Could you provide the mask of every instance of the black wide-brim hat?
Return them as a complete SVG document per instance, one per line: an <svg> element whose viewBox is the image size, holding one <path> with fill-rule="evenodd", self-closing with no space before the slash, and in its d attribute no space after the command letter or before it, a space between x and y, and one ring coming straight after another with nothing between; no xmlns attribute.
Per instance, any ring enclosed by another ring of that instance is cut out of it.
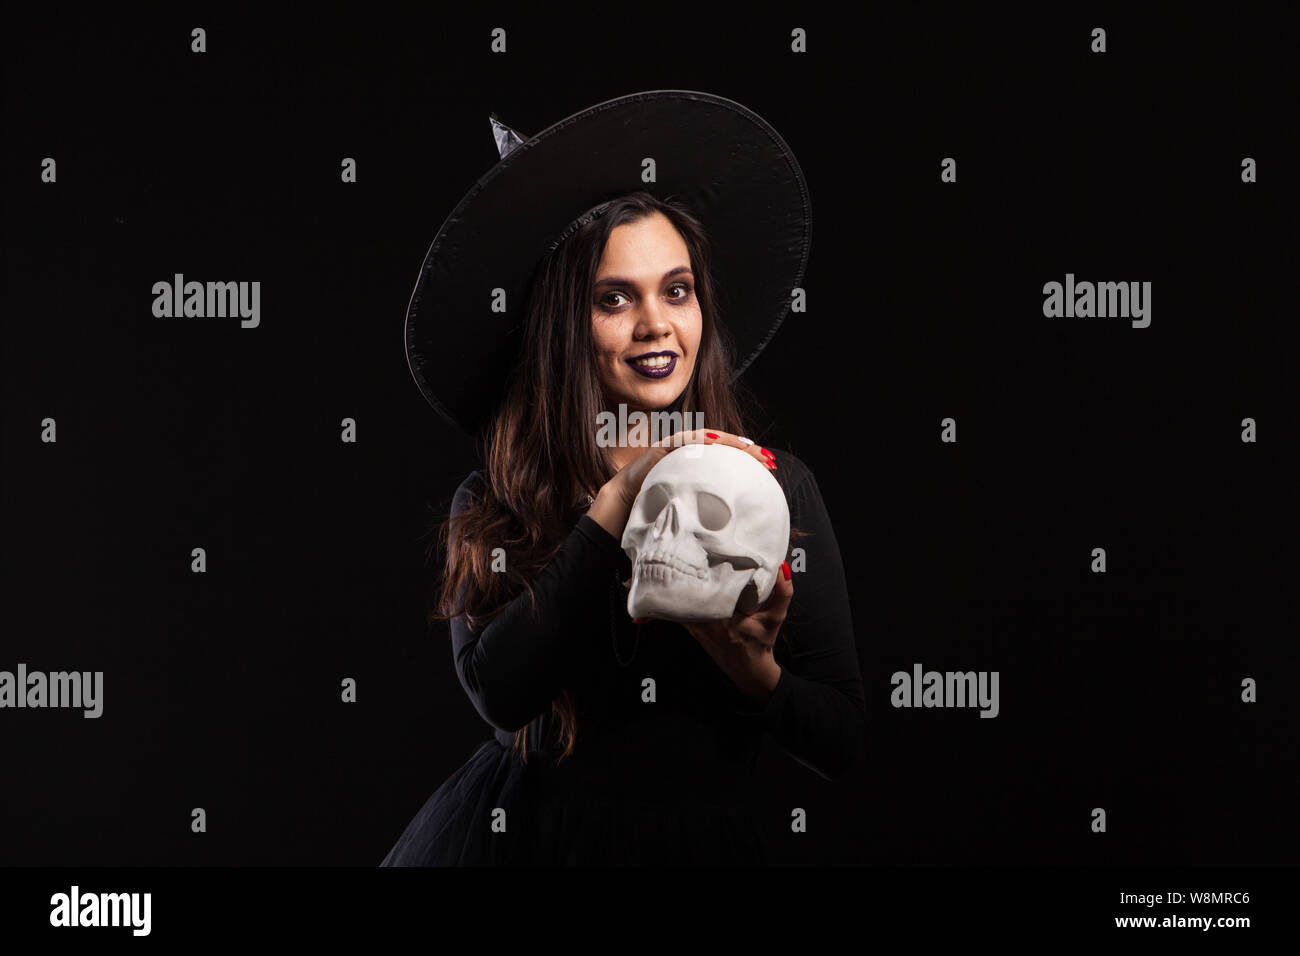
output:
<svg viewBox="0 0 1300 956"><path fill-rule="evenodd" d="M730 99L696 91L656 90L621 96L574 114L528 138L490 117L501 159L473 186L440 228L427 253L406 314L405 345L410 370L422 394L444 418L473 438L494 415L519 355L530 285L543 260L583 214L624 194L640 190L682 202L701 221L710 240L716 306L737 347L731 381L742 373L774 335L790 309L793 290L801 285L809 252L811 220L808 190L797 160L779 134L757 114ZM654 159L656 182L642 182L643 160ZM492 311L495 288L505 291L505 311Z"/></svg>

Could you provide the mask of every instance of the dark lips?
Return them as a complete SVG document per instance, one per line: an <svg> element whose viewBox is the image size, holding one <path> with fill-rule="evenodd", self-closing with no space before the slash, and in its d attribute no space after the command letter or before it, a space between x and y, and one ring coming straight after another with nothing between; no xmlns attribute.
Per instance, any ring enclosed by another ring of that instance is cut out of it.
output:
<svg viewBox="0 0 1300 956"><path fill-rule="evenodd" d="M650 369L640 366L633 361L629 360L628 363L636 372L645 377L650 378L661 378L666 377L672 373L675 368L677 357L673 356L667 364L661 367Z"/></svg>

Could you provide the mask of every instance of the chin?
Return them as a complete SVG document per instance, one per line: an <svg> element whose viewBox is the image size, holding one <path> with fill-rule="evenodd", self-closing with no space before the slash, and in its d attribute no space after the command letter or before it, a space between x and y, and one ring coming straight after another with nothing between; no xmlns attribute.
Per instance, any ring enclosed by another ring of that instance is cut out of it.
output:
<svg viewBox="0 0 1300 956"><path fill-rule="evenodd" d="M679 384L674 381L666 381L647 387L641 387L633 393L632 400L628 402L629 407L636 406L656 410L664 408L673 403L682 392L685 384Z"/></svg>

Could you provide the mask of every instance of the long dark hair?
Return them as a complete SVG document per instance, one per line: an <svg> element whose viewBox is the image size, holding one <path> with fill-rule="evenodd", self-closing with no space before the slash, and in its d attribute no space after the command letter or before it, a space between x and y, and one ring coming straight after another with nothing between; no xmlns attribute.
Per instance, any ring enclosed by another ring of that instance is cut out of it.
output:
<svg viewBox="0 0 1300 956"><path fill-rule="evenodd" d="M607 406L594 356L592 333L593 282L611 230L659 212L671 221L687 245L703 327L692 375L680 397L665 411L682 413L680 421L693 422L700 411L707 426L745 436L753 398L740 382L729 383L735 348L718 315L706 232L697 218L678 202L638 191L614 200L601 216L586 223L560 244L541 265L529 297L521 356L502 402L484 435L486 491L456 518L456 536L451 540L449 515L436 531L446 563L430 623L465 615L471 630L478 631L524 590L537 611L531 580L549 562L581 515L585 495L594 493L618 471L595 439L597 416ZM566 689L551 702L562 759L574 751L577 729L574 700ZM496 546L505 549L507 573L493 572L491 552ZM515 732L515 742L524 760L527 756L527 726Z"/></svg>

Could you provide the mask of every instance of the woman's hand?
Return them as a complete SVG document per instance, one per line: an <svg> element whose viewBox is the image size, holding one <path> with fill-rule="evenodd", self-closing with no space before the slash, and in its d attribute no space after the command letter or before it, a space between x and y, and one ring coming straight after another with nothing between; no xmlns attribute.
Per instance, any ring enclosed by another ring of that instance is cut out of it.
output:
<svg viewBox="0 0 1300 956"><path fill-rule="evenodd" d="M748 439L714 429L701 429L681 432L664 438L647 447L642 454L627 464L600 489L587 514L614 537L621 540L633 504L641 489L645 476L667 454L684 444L728 444L747 452L769 468L774 467L762 448Z"/></svg>
<svg viewBox="0 0 1300 956"><path fill-rule="evenodd" d="M765 703L775 688L780 677L780 667L773 657L773 647L786 617L793 593L793 586L788 566L784 561L772 593L759 609L749 615L735 614L729 619L704 622L685 622L681 623L710 655L742 693L760 703Z"/></svg>

